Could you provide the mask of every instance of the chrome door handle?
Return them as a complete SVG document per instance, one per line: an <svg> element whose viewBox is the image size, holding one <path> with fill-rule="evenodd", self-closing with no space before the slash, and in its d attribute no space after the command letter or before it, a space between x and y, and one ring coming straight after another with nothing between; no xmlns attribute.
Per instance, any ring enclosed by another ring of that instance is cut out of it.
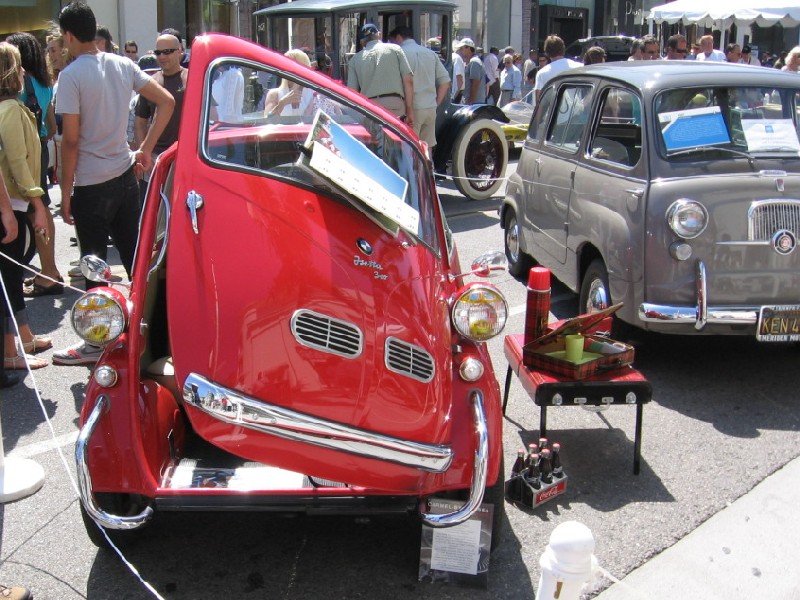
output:
<svg viewBox="0 0 800 600"><path fill-rule="evenodd" d="M642 198L644 193L644 189L642 188L630 188L625 190L625 191L638 199Z"/></svg>
<svg viewBox="0 0 800 600"><path fill-rule="evenodd" d="M204 203L202 196L193 191L190 191L187 197L186 203L190 213L192 228L195 234L199 234L197 215L197 210L203 207Z"/></svg>

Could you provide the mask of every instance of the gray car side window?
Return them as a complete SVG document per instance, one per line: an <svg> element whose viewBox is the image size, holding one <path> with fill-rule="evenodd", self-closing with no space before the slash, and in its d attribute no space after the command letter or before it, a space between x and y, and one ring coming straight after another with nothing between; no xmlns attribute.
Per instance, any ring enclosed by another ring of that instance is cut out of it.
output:
<svg viewBox="0 0 800 600"><path fill-rule="evenodd" d="M642 150L642 138L641 123L642 119L641 102L638 95L629 90L613 87L606 90L600 104L600 116L588 147L587 152L592 158L630 167L638 163Z"/></svg>
<svg viewBox="0 0 800 600"><path fill-rule="evenodd" d="M592 87L587 85L563 85L560 89L553 120L546 140L548 145L556 146L570 153L576 153L579 147L589 120L589 114L591 107Z"/></svg>
<svg viewBox="0 0 800 600"><path fill-rule="evenodd" d="M535 140L539 140L543 139L546 129L546 125L548 121L548 117L555 97L555 91L553 87L549 87L542 95L538 103L530 124L528 134L529 139Z"/></svg>

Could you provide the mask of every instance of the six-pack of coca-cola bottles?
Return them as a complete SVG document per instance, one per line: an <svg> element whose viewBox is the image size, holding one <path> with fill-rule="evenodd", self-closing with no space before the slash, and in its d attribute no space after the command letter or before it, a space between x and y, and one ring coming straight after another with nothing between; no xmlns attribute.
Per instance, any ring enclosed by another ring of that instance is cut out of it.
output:
<svg viewBox="0 0 800 600"><path fill-rule="evenodd" d="M547 438L541 437L537 444L530 443L527 451L523 448L519 450L513 466L510 478L506 481L505 488L506 497L509 501L522 504L529 507L534 507L549 499L558 495L566 489L566 478L561 461L561 447L559 443L554 443L549 447Z"/></svg>

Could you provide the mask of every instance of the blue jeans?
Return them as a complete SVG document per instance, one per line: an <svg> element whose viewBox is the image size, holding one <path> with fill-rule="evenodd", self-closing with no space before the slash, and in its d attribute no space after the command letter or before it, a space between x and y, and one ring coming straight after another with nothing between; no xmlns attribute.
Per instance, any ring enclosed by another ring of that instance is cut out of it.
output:
<svg viewBox="0 0 800 600"><path fill-rule="evenodd" d="M92 254L106 261L108 238L110 234L119 253L121 261L129 277L131 276L134 257L138 235L140 211L138 183L131 168L121 175L102 183L85 186L76 186L73 191L72 209L81 256ZM86 280L86 290L104 284Z"/></svg>

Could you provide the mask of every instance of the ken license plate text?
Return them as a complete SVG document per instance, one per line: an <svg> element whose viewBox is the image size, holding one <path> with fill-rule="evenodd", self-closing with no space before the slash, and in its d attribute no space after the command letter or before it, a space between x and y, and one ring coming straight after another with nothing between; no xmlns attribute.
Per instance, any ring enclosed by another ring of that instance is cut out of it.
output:
<svg viewBox="0 0 800 600"><path fill-rule="evenodd" d="M776 306L763 306L760 311L756 336L757 340L771 342L800 341L800 305L778 305Z"/></svg>

